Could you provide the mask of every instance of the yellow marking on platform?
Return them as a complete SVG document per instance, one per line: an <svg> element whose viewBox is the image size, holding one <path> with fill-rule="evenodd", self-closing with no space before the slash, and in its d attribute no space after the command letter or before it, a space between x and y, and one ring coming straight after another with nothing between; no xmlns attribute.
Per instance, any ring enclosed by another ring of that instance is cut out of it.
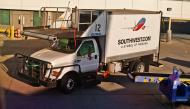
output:
<svg viewBox="0 0 190 109"><path fill-rule="evenodd" d="M145 77L143 82L147 83L148 81L146 77Z"/></svg>
<svg viewBox="0 0 190 109"><path fill-rule="evenodd" d="M150 77L150 81L149 79L150 82L154 82L155 78L154 77Z"/></svg>
<svg viewBox="0 0 190 109"><path fill-rule="evenodd" d="M153 82L159 82L168 77L151 77L147 76L149 77L144 77L143 81L144 83ZM187 78L180 78L180 81L183 82L189 82L190 84L190 77L189 79Z"/></svg>
<svg viewBox="0 0 190 109"><path fill-rule="evenodd" d="M161 81L165 78L163 77L159 77L158 80Z"/></svg>
<svg viewBox="0 0 190 109"><path fill-rule="evenodd" d="M151 82L159 82L163 80L165 78L163 77L144 77L143 81L144 83Z"/></svg>
<svg viewBox="0 0 190 109"><path fill-rule="evenodd" d="M181 78L180 81L183 82L190 82L190 79L186 78Z"/></svg>

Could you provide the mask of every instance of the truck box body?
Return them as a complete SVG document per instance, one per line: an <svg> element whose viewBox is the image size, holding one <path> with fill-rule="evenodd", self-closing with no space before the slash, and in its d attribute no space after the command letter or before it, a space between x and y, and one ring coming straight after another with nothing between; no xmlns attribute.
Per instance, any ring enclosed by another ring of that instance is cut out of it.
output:
<svg viewBox="0 0 190 109"><path fill-rule="evenodd" d="M147 55L157 53L158 49L159 49L160 29L161 14L159 13L145 14L139 13L141 14L131 14L123 13L116 14L118 13L114 13L107 16L107 26L105 54L106 59L105 61L107 62L125 59Z"/></svg>
<svg viewBox="0 0 190 109"><path fill-rule="evenodd" d="M120 11L116 10L118 11L107 11L103 12L83 34L81 37L88 37L90 36L95 37L93 36L100 37L106 37L104 38L100 38L100 42L102 57L101 55L102 62L106 62L106 63L120 60L143 56L152 54L157 53L159 48L160 32L161 12L157 12L137 11Z"/></svg>

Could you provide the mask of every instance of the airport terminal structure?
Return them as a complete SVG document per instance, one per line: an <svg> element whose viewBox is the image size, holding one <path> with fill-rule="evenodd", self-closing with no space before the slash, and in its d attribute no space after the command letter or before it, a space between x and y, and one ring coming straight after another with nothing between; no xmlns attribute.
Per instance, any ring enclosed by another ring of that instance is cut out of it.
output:
<svg viewBox="0 0 190 109"><path fill-rule="evenodd" d="M161 11L163 12L163 16L168 18L180 20L189 20L190 16L190 14L188 11L188 6L190 5L190 1L186 0L95 0L93 1L85 0L36 0L1 0L0 9L0 25L13 25L17 28L24 27L32 27L41 26L44 24L49 25L53 25L57 19L61 16L63 11L67 10L67 14L69 11L68 7L69 9L77 7L79 9L131 9L140 10L157 11ZM42 13L46 11L46 14ZM166 20L169 21L169 19Z"/></svg>

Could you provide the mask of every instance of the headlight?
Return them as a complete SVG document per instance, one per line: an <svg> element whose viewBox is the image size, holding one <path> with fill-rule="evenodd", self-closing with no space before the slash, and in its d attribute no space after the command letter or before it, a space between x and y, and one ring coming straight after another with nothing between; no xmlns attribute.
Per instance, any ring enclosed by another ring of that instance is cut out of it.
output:
<svg viewBox="0 0 190 109"><path fill-rule="evenodd" d="M53 70L51 74L51 75L56 77L57 79L61 73L60 71L54 70Z"/></svg>
<svg viewBox="0 0 190 109"><path fill-rule="evenodd" d="M52 68L52 64L48 63L47 66L47 68Z"/></svg>

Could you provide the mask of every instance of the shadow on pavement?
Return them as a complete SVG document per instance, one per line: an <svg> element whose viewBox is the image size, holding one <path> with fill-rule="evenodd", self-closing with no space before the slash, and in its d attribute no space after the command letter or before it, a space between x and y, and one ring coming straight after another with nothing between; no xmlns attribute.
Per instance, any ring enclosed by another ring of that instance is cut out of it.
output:
<svg viewBox="0 0 190 109"><path fill-rule="evenodd" d="M64 94L60 92L55 89L51 89L27 95L19 93L9 90L5 90L5 100L6 106L5 104L6 109L58 109L128 109L126 108L133 109L161 109L165 108L170 109L177 107L180 107L189 106L189 104L182 104L174 105L172 104L167 100L159 95L153 95L147 93L149 92L145 92L148 94L135 94L135 92L129 92L124 94L111 92L106 91L97 86L92 88L86 89L79 89L74 92L74 93L67 95ZM121 90L125 90L127 89L123 89Z"/></svg>
<svg viewBox="0 0 190 109"><path fill-rule="evenodd" d="M20 83L21 89L4 89L5 91L5 97L6 109L22 109L20 108L27 109L65 109L63 108L72 109L124 109L128 108L133 109L161 109L166 108L171 109L176 107L180 107L180 108L185 106L189 107L189 104L182 104L174 105L169 102L166 98L161 96L161 94L158 90L158 85L153 84L135 83L131 82L127 77L126 75L112 75L106 79L102 79L102 83L96 86L87 87L83 88L83 87L79 88L69 95L66 95L56 89L51 89L39 90L31 91L31 93L24 93L23 92L18 90L22 90L22 83ZM12 62L15 58L11 58L4 62L5 66L9 69L13 69L12 67L15 66ZM13 71L13 72L8 71L7 73L10 75L14 74L14 69Z"/></svg>
<svg viewBox="0 0 190 109"><path fill-rule="evenodd" d="M12 55L16 53L22 53L28 55L36 51L49 46L49 42L45 40L33 39L29 40L5 40L2 47L1 48L1 54L2 56L7 55Z"/></svg>
<svg viewBox="0 0 190 109"><path fill-rule="evenodd" d="M171 105L165 98L161 98L159 93L157 89L157 85L153 84L132 83L126 76L127 75L111 75L109 78L102 80L102 83L96 86L86 87L85 88L81 87L75 90L72 94L68 95L63 94L63 93L56 89L40 89L31 90L34 89L30 87L31 91L27 89L26 90L27 91L18 91L21 90L25 90L24 88L28 88L26 87L28 86L21 82L21 84L19 81L19 88L15 89L13 85L17 85L18 83L16 80L14 84L13 83L10 89L4 88L5 92L5 100L6 106L5 104L6 109L124 109L128 108L133 109L149 109L153 108L158 109L169 108L172 106ZM8 69L13 69L11 64L14 59L15 58L11 58L4 62L4 63ZM9 72L6 72L10 75L14 74L14 72L7 71Z"/></svg>
<svg viewBox="0 0 190 109"><path fill-rule="evenodd" d="M161 59L161 60L165 61L176 64L186 67L189 67L190 69L190 61L180 60L181 59L176 59L169 57L168 57Z"/></svg>
<svg viewBox="0 0 190 109"><path fill-rule="evenodd" d="M128 108L133 109L162 109L164 108L171 109L175 107L185 106L189 106L189 104L183 104L173 105L164 97L162 97L158 90L157 85L153 84L133 83L124 75L111 75L110 77L102 81L101 85L96 86L81 88L76 89L72 94L66 95L54 88L55 89L49 89L32 91L32 93L25 94L18 91L23 89L14 89L14 90L8 89L4 89L5 91L5 100L6 106L5 104L6 109L62 109L124 109Z"/></svg>
<svg viewBox="0 0 190 109"><path fill-rule="evenodd" d="M3 72L4 70L8 75L13 77L16 73L17 72L17 68L19 64L18 58L17 60L15 57L11 57L13 58L9 58L8 60L4 61L2 65L0 66L2 70L3 68Z"/></svg>

